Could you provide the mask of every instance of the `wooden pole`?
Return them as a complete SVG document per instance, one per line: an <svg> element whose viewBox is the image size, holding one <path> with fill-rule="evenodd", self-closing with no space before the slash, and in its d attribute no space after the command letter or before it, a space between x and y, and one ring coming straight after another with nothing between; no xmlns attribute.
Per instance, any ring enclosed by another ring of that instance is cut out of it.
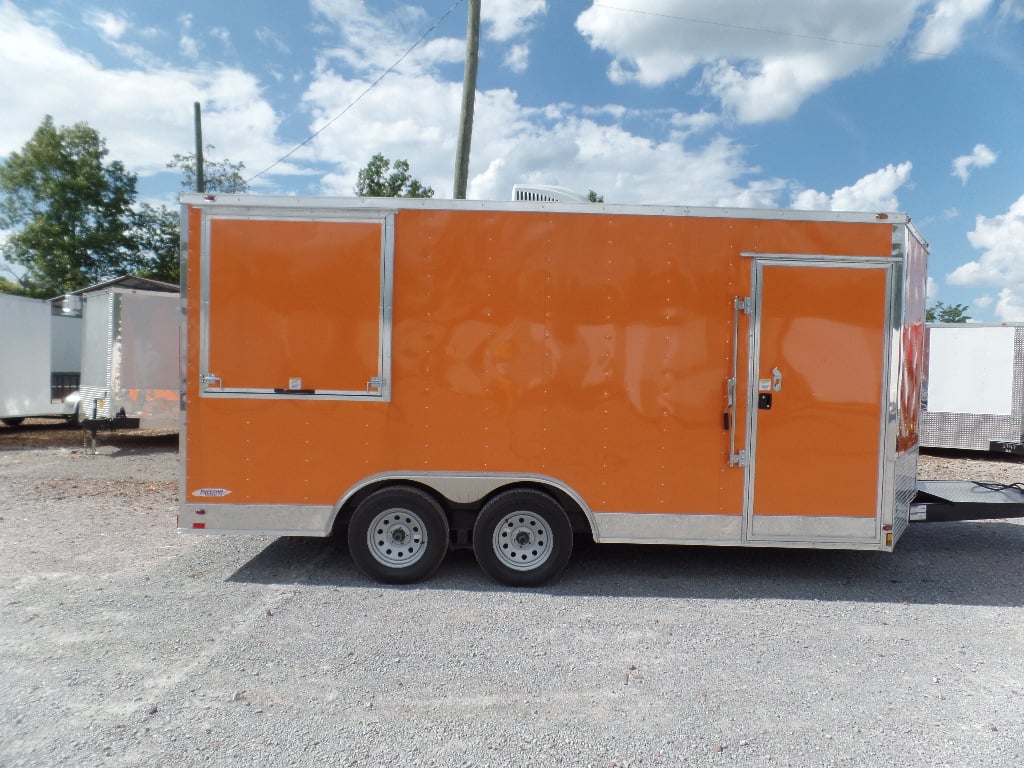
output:
<svg viewBox="0 0 1024 768"><path fill-rule="evenodd" d="M195 153L196 173L195 171L196 185L196 191L200 193L205 193L205 186L204 163L201 118L201 109L200 104L197 100L194 105L195 142L196 148Z"/></svg>
<svg viewBox="0 0 1024 768"><path fill-rule="evenodd" d="M469 0L467 31L466 55L458 145L457 146L454 191L453 195L455 199L465 199L467 187L474 110L479 48L479 34L481 7L481 0Z"/></svg>

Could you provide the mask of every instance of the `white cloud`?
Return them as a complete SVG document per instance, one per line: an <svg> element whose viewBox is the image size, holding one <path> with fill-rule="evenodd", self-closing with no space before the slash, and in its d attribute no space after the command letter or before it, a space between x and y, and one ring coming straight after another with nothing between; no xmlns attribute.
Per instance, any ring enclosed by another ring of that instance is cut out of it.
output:
<svg viewBox="0 0 1024 768"><path fill-rule="evenodd" d="M505 57L504 64L512 71L518 73L522 73L528 68L529 56L529 46L526 44L516 44L509 47Z"/></svg>
<svg viewBox="0 0 1024 768"><path fill-rule="evenodd" d="M279 53L290 55L292 52L285 42L269 27L261 27L255 31L255 36L260 43L266 46L271 47Z"/></svg>
<svg viewBox="0 0 1024 768"><path fill-rule="evenodd" d="M539 17L547 12L547 0L487 0L481 4L481 20L486 26L486 33L489 38L500 42L504 42L526 35L533 27Z"/></svg>
<svg viewBox="0 0 1024 768"><path fill-rule="evenodd" d="M992 305L994 301L993 297L988 294L973 298L970 304L980 309L986 309Z"/></svg>
<svg viewBox="0 0 1024 768"><path fill-rule="evenodd" d="M91 9L83 12L83 19L86 24L99 32L105 41L111 42L119 40L125 33L129 26L128 21L123 15Z"/></svg>
<svg viewBox="0 0 1024 768"><path fill-rule="evenodd" d="M995 311L996 316L1003 321L1024 321L1024 194L1010 206L1007 213L991 217L977 216L974 230L968 233L970 245L983 252L979 258L961 265L946 277L948 283L955 285L993 286L1001 288Z"/></svg>
<svg viewBox="0 0 1024 768"><path fill-rule="evenodd" d="M794 114L808 97L820 92L834 82L879 65L911 31L920 10L932 6L934 0L786 0L769 3L722 3L709 0L617 0L614 5L595 2L578 17L576 27L593 48L611 55L607 76L614 82L657 86L694 74L701 86L743 124L786 118ZM941 0L931 9L917 43L926 40L948 52L958 45L964 26L982 12L993 0Z"/></svg>
<svg viewBox="0 0 1024 768"><path fill-rule="evenodd" d="M1024 21L1024 2L1021 0L1003 0L1000 7L999 12L1000 17L1004 19L1010 19L1016 21Z"/></svg>
<svg viewBox="0 0 1024 768"><path fill-rule="evenodd" d="M913 57L918 59L946 55L956 50L962 40L964 29L969 23L984 14L992 3L992 0L938 0L923 27L912 44Z"/></svg>
<svg viewBox="0 0 1024 768"><path fill-rule="evenodd" d="M20 148L32 135L45 114L51 114L58 126L86 121L106 139L111 159L122 160L131 171L144 175L165 172L164 164L176 152L188 152L194 147L192 102L203 103L204 138L237 161L244 161L249 168L270 162L282 152L274 137L279 118L262 95L260 84L252 75L234 68L209 69L205 68L176 69L163 64L119 70L106 69L91 58L67 47L51 29L34 24L12 4L0 2L0 69L5 77L5 119L0 122L0 157ZM46 82L45 90L34 86Z"/></svg>
<svg viewBox="0 0 1024 768"><path fill-rule="evenodd" d="M998 156L984 144L977 144L970 155L959 156L953 162L953 175L961 179L962 183L966 184L974 168L981 168L993 166Z"/></svg>
<svg viewBox="0 0 1024 768"><path fill-rule="evenodd" d="M899 209L897 191L909 180L912 167L912 162L905 162L895 166L890 164L857 180L854 184L840 188L830 194L812 190L803 190L794 195L792 201L792 208L807 210L860 211L895 211Z"/></svg>
<svg viewBox="0 0 1024 768"><path fill-rule="evenodd" d="M611 202L654 202L699 205L739 205L776 206L785 181L764 181L744 186L736 180L755 171L746 165L742 148L722 137L692 148L680 140L657 142L633 133L616 124L620 109L584 110L561 104L532 109L521 104L516 93L506 89L483 90L477 94L468 195L476 199L508 199L514 183L558 184L585 192L592 188ZM462 83L441 82L429 75L399 75L388 77L359 102L359 120L344 120L318 137L314 151L319 158L330 158L339 170L324 179L323 193L351 195L357 172L377 150L392 159L409 159L413 174L443 197L451 195L457 125L450 116L458 114ZM323 70L304 96L319 125L334 116L365 86L365 82L349 80L335 72ZM416 91L418 98L410 101L405 95Z"/></svg>
<svg viewBox="0 0 1024 768"><path fill-rule="evenodd" d="M937 281L929 275L926 281L926 302L934 302L937 298L939 294L939 287Z"/></svg>
<svg viewBox="0 0 1024 768"><path fill-rule="evenodd" d="M1001 290L996 303L995 314L997 318L1004 322L1017 322L1024 321L1024 294L1019 287L1015 290L1008 287Z"/></svg>

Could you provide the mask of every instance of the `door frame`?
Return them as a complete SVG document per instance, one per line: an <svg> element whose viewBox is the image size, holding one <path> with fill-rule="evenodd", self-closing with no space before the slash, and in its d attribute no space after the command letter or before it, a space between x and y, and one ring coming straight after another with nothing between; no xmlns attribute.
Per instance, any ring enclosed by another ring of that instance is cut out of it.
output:
<svg viewBox="0 0 1024 768"><path fill-rule="evenodd" d="M823 254L779 254L743 253L751 262L751 291L748 320L746 420L742 541L753 545L831 547L850 548L857 545L874 548L882 536L882 522L886 518L886 506L891 504L893 481L892 463L885 458L894 455L898 416L895 405L898 397L899 334L901 305L902 262L896 257L838 256ZM884 340L877 353L883 357L880 400L876 514L870 518L849 518L797 515L781 517L773 532L755 532L755 517L754 505L757 462L758 403L758 383L760 376L761 332L765 267L798 267L828 268L883 269L886 274Z"/></svg>

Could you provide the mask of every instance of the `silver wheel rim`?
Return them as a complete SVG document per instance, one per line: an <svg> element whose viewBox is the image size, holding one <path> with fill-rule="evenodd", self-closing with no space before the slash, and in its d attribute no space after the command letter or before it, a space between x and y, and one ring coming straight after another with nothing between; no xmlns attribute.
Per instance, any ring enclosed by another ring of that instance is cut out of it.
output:
<svg viewBox="0 0 1024 768"><path fill-rule="evenodd" d="M531 511L519 511L504 515L496 527L492 539L493 551L502 565L517 571L528 571L539 567L548 560L551 554L552 532L551 527L543 517Z"/></svg>
<svg viewBox="0 0 1024 768"><path fill-rule="evenodd" d="M367 541L369 552L377 562L391 568L408 566L415 563L423 557L426 551L428 538L423 520L419 515L408 509L396 508L384 511L375 517L367 533Z"/></svg>

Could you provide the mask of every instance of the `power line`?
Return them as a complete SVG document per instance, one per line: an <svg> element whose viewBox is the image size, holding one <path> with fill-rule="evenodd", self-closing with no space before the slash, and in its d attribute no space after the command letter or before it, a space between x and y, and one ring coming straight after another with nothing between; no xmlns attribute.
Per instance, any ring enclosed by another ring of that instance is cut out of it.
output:
<svg viewBox="0 0 1024 768"><path fill-rule="evenodd" d="M339 113L320 128L285 154L263 169L246 180L246 185L271 170L312 141L335 122L343 116L382 81L385 77L393 72L398 66L406 58L464 1L456 0L453 4L397 59Z"/></svg>
<svg viewBox="0 0 1024 768"><path fill-rule="evenodd" d="M651 16L706 25L757 33L811 40L836 44L883 50L893 50L892 46L881 44L860 42L802 33L730 23L631 8L626 8L595 2L594 7L634 14ZM947 54L910 49L906 49L911 53L918 56L937 57L943 57Z"/></svg>

